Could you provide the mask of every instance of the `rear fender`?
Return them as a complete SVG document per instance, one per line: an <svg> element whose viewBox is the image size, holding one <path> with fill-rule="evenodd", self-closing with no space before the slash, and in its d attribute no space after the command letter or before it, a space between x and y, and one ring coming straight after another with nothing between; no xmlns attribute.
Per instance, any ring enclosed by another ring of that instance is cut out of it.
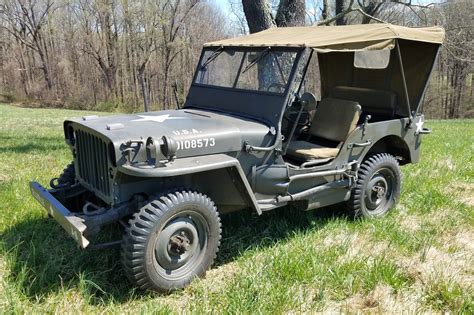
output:
<svg viewBox="0 0 474 315"><path fill-rule="evenodd" d="M361 162L368 154L386 152L400 158L400 164L415 163L419 161L420 135L415 134L415 128L411 127L407 127L408 122L407 118L393 120L371 123L366 126L360 125L353 131L341 149L341 153L346 154L349 161L356 160Z"/></svg>

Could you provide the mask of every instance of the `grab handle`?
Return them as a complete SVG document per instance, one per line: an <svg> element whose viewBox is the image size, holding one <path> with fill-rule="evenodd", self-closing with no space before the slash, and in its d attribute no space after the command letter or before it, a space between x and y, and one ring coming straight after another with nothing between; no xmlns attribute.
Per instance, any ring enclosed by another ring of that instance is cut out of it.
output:
<svg viewBox="0 0 474 315"><path fill-rule="evenodd" d="M370 140L368 140L362 143L352 143L348 144L348 148L350 149L354 147L366 147L371 145L372 143L372 141Z"/></svg>

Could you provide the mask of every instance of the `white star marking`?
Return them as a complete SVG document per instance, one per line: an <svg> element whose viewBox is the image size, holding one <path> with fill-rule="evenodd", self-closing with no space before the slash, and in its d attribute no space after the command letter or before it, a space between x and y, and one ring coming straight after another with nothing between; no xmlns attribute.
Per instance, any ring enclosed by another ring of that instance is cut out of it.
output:
<svg viewBox="0 0 474 315"><path fill-rule="evenodd" d="M187 119L184 117L168 117L171 115L167 114L166 115L148 116L140 115L136 115L142 118L140 119L136 119L131 121L138 121L136 122L145 121L152 121L161 123L167 120L183 119Z"/></svg>
<svg viewBox="0 0 474 315"><path fill-rule="evenodd" d="M424 122L422 117L420 117L419 121L414 125L416 125L416 129L415 134L419 134L423 129L423 126Z"/></svg>

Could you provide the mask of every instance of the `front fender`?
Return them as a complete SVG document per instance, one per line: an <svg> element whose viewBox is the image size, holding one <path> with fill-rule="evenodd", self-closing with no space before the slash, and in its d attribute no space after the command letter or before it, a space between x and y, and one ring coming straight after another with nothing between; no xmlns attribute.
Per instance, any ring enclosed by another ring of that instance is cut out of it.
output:
<svg viewBox="0 0 474 315"><path fill-rule="evenodd" d="M202 173L209 171L221 169L232 169L236 170L237 178L245 189L241 193L245 194L244 198L248 200L251 207L259 214L261 214L261 210L258 205L257 201L249 183L238 160L230 156L223 154L216 154L209 156L204 156L181 158L168 163L163 166L156 167L148 165L124 165L118 166L118 172L131 176L143 178L158 178L179 176Z"/></svg>

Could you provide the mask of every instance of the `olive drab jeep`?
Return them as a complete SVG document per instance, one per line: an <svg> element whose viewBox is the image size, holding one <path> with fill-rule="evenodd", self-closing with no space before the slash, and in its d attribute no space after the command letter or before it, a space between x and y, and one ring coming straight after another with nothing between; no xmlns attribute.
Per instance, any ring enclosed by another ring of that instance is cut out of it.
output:
<svg viewBox="0 0 474 315"><path fill-rule="evenodd" d="M65 141L72 151L73 161L59 178L52 179L48 190L35 181L30 183L32 194L82 248L93 247L121 246L123 266L126 274L135 285L143 289L168 291L186 286L196 277L202 276L213 263L221 241L220 216L233 211L250 209L258 214L289 205L303 211L343 202L352 216L372 218L383 215L393 208L400 195L401 165L419 161L422 136L431 132L423 126L422 99L445 31L438 27L408 28L387 24L274 28L250 35L205 44L185 102L181 109L119 116L90 116L64 121ZM121 223L124 230L123 239L110 243L90 244L102 227L114 223Z"/></svg>

